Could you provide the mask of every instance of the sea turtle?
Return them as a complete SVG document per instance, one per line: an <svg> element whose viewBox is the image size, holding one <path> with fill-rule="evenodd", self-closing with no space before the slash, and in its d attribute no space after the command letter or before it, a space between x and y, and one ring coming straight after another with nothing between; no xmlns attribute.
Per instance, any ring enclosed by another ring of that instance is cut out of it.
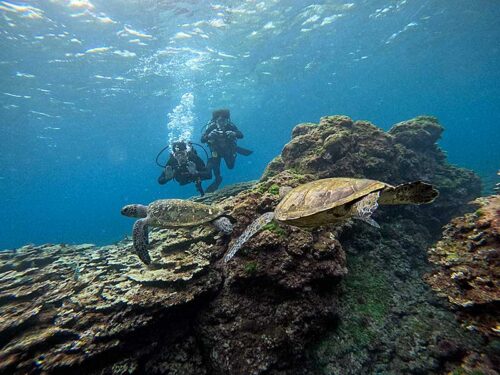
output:
<svg viewBox="0 0 500 375"><path fill-rule="evenodd" d="M214 225L219 231L225 234L230 234L232 231L232 224L228 218L224 216L224 211L219 207L191 201L179 199L164 199L155 201L146 206L138 204L126 205L121 210L121 214L130 217L141 218L135 222L133 228L133 243L134 251L145 264L150 264L151 260L148 250L148 226L152 226L168 228L193 227L210 223Z"/></svg>
<svg viewBox="0 0 500 375"><path fill-rule="evenodd" d="M312 181L289 190L273 212L267 212L250 224L232 246L223 259L228 262L247 240L273 219L282 223L304 228L313 228L328 224L335 224L351 218L360 219L376 227L380 226L370 217L378 205L413 204L431 203L438 195L438 191L431 185L421 181L407 183L396 186L392 186L386 183L374 180L351 178L329 178Z"/></svg>

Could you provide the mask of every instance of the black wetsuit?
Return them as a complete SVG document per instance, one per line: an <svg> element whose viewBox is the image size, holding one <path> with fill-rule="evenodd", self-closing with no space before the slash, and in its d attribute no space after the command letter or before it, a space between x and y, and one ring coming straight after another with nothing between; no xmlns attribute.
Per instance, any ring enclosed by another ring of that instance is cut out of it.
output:
<svg viewBox="0 0 500 375"><path fill-rule="evenodd" d="M194 182L198 191L199 191L201 195L205 195L201 185L201 181L211 179L212 177L211 169L207 167L201 158L197 155L196 151L192 150L188 152L188 162L182 165L181 166L175 157L172 153L166 164L166 168L171 167L173 172L172 177L168 178L166 175L166 169L164 169L157 182L162 185L174 178L180 185L185 185ZM188 163L193 163L195 172L190 171L188 167Z"/></svg>
<svg viewBox="0 0 500 375"><path fill-rule="evenodd" d="M210 159L208 160L207 167L213 171L215 179L213 183L207 188L207 192L215 191L221 183L222 179L220 172L220 167L221 159L225 159L224 160L228 169L233 169L235 164L237 149L236 139L243 139L243 134L231 121L227 121L226 125L220 126L214 121L210 121L201 139L201 143L207 143L210 149L211 155Z"/></svg>

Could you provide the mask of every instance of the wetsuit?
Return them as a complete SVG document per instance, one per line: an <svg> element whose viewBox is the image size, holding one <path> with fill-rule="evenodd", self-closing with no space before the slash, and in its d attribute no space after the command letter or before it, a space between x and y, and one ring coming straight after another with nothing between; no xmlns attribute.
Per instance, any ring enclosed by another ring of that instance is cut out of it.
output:
<svg viewBox="0 0 500 375"><path fill-rule="evenodd" d="M215 178L214 182L207 188L207 192L212 192L216 190L220 184L222 180L220 172L220 167L221 159L225 159L224 160L228 169L232 169L234 168L237 151L237 146L236 139L243 139L243 134L231 121L227 121L223 126L218 125L215 121L210 121L201 139L201 143L207 143L210 149L211 155L210 159L208 160L207 167L213 171Z"/></svg>
<svg viewBox="0 0 500 375"><path fill-rule="evenodd" d="M167 165L158 179L158 183L162 185L173 179L174 179L181 185L185 185L194 182L198 191L203 197L204 193L201 184L201 180L207 180L212 178L211 169L206 167L202 159L197 155L196 151L192 150L188 152L188 159L186 163L180 164L172 153L166 164Z"/></svg>

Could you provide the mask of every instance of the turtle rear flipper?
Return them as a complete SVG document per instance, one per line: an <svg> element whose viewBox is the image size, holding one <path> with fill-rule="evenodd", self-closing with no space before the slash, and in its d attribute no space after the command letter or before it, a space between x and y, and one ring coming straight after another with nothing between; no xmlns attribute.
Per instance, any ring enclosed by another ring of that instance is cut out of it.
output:
<svg viewBox="0 0 500 375"><path fill-rule="evenodd" d="M267 212L262 215L253 221L245 230L231 247L227 253L224 257L224 261L228 262L247 241L256 233L260 230L274 218L274 212Z"/></svg>
<svg viewBox="0 0 500 375"><path fill-rule="evenodd" d="M146 264L151 264L151 259L148 250L148 243L149 245L148 236L148 228L147 219L139 219L134 223L133 230L133 246L136 253L139 257L142 262Z"/></svg>
<svg viewBox="0 0 500 375"><path fill-rule="evenodd" d="M388 205L407 204L421 204L433 202L439 193L432 185L421 181L412 182L403 184L393 187L388 187L382 191L379 201L380 204Z"/></svg>

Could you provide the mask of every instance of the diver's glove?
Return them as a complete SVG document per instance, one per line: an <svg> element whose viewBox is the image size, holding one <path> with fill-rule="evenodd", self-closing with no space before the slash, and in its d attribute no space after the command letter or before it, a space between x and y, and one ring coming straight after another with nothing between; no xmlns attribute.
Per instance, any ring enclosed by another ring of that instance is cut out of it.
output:
<svg viewBox="0 0 500 375"><path fill-rule="evenodd" d="M225 132L226 136L231 139L237 138L236 137L236 133L233 131L229 131Z"/></svg>
<svg viewBox="0 0 500 375"><path fill-rule="evenodd" d="M174 171L172 167L170 166L166 166L164 172L165 179L167 180L167 181L172 179L174 176Z"/></svg>
<svg viewBox="0 0 500 375"><path fill-rule="evenodd" d="M218 138L224 134L225 133L219 130L213 130L209 133L208 138L215 139L213 138Z"/></svg>
<svg viewBox="0 0 500 375"><path fill-rule="evenodd" d="M197 171L195 163L191 161L188 161L186 165L186 167L188 171L191 175L197 175Z"/></svg>
<svg viewBox="0 0 500 375"><path fill-rule="evenodd" d="M216 130L212 130L209 134L208 132L207 139L209 140L213 140L216 136Z"/></svg>

